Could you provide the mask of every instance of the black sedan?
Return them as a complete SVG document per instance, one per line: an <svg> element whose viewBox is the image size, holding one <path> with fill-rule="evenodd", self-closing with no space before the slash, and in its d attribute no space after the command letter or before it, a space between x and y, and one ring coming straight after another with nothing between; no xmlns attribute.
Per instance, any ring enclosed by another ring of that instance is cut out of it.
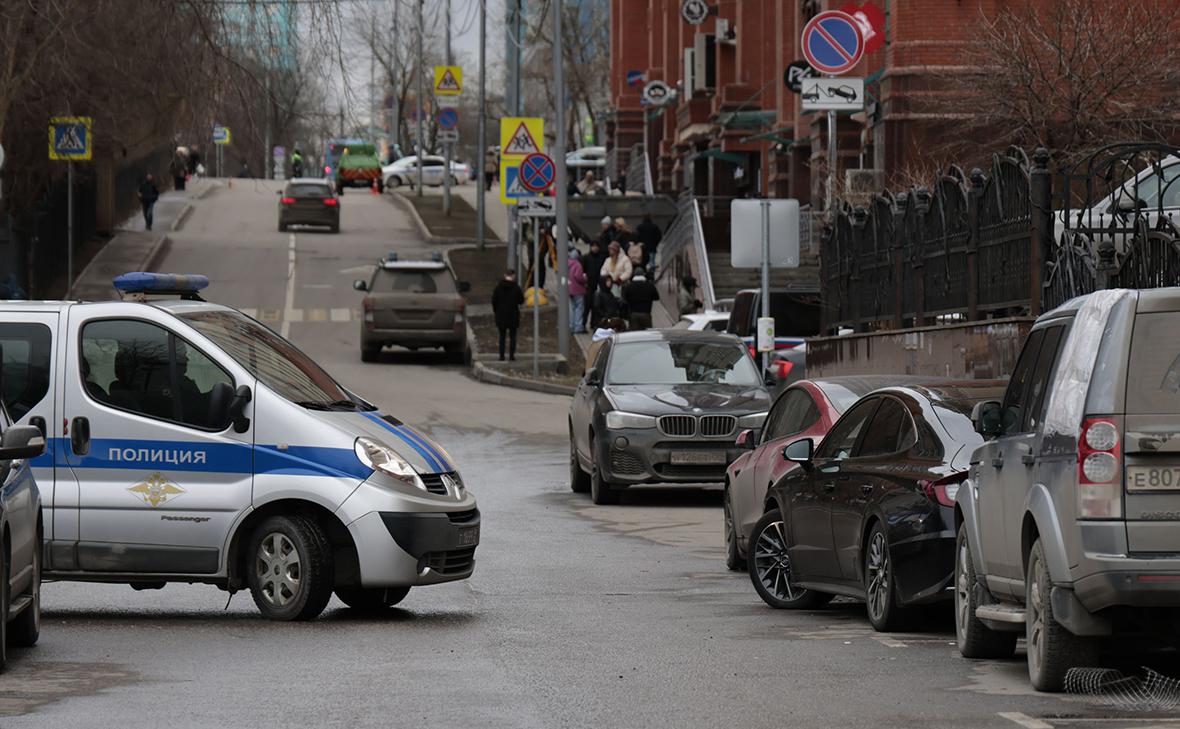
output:
<svg viewBox="0 0 1180 729"><path fill-rule="evenodd" d="M669 329L616 334L602 344L572 399L569 418L571 489L576 492L590 491L595 504L616 503L621 489L632 484L661 482L702 483L724 481L727 466L743 452L734 442L738 430L761 427L769 407L769 395L748 350L738 338L727 334Z"/></svg>
<svg viewBox="0 0 1180 729"><path fill-rule="evenodd" d="M748 550L748 570L755 589L765 602L775 608L807 608L820 606L837 594L865 600L871 625L880 632L895 629L903 622L905 607L950 599L954 564L954 508L956 488L966 478L970 454L982 440L973 427L969 414L976 403L1000 398L1004 383L992 381L966 381L879 389L860 400L841 417L817 447L810 438L785 445L781 457L798 463L771 488L766 512L752 530Z"/></svg>
<svg viewBox="0 0 1180 729"><path fill-rule="evenodd" d="M339 200L326 180L315 178L295 178L288 181L284 189L279 191L280 201L278 211L278 231L286 231L290 225L311 225L328 227L333 233L338 233L340 228L340 207Z"/></svg>

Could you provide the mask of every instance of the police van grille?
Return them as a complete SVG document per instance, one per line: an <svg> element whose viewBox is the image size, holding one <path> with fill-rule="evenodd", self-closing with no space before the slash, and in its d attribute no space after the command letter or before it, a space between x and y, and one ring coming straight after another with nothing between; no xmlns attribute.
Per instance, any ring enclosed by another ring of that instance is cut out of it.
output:
<svg viewBox="0 0 1180 729"><path fill-rule="evenodd" d="M447 487L443 480L443 475L450 475L454 478L454 474L448 474L437 473L433 474L419 474L428 492L440 495L448 495Z"/></svg>
<svg viewBox="0 0 1180 729"><path fill-rule="evenodd" d="M706 437L721 437L726 436L732 433L736 426L736 417L729 415L706 415L700 417L699 424L700 435Z"/></svg>
<svg viewBox="0 0 1180 729"><path fill-rule="evenodd" d="M429 568L436 573L444 576L449 575L462 574L473 570L475 547L464 548L440 552L431 552L424 555L425 566Z"/></svg>
<svg viewBox="0 0 1180 729"><path fill-rule="evenodd" d="M660 431L669 436L678 437L689 437L695 434L696 428L695 418L690 415L664 415L659 418L658 423Z"/></svg>

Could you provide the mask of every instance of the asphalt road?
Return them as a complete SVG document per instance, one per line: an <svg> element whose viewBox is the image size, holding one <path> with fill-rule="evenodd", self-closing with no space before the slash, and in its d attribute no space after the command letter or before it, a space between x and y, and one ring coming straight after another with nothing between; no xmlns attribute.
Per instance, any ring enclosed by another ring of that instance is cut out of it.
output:
<svg viewBox="0 0 1180 729"><path fill-rule="evenodd" d="M63 583L45 586L43 635L38 647L17 652L9 672L0 678L0 727L398 727L422 724L439 727L1007 727L1180 726L1157 715L1110 709L1083 697L1036 695L1028 685L1022 654L1012 661L968 662L954 650L950 610L930 612L919 633L874 634L859 604L840 600L825 610L792 613L769 610L756 598L745 575L725 572L721 552L719 490L648 488L628 493L621 507L596 507L568 490L564 398L483 385L432 353L387 353L380 364L360 363L352 268L369 263L392 247L406 254L425 252L408 218L390 197L351 191L343 198L342 233L277 233L273 184L238 181L200 201L160 270L209 274L209 298L248 310L289 335L350 387L404 420L430 431L457 460L485 515L476 574L467 582L415 589L399 607L382 619L360 618L334 600L320 620L300 625L262 622L247 593L232 597L210 586L171 585L160 591L134 592L130 587Z"/></svg>

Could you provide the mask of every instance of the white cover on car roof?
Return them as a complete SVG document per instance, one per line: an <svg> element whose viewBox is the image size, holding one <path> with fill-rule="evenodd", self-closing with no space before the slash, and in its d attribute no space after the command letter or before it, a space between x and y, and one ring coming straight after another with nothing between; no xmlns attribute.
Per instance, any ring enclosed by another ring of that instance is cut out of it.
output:
<svg viewBox="0 0 1180 729"><path fill-rule="evenodd" d="M1088 295L1076 314L1067 341L1059 359L1044 424L1045 433L1078 437L1090 383L1103 337L1107 329L1111 311L1119 303L1135 292L1125 289L1101 290Z"/></svg>

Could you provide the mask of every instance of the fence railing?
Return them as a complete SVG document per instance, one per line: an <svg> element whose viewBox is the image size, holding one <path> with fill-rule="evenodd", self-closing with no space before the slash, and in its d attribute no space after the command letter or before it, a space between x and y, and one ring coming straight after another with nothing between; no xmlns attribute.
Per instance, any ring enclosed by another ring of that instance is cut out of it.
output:
<svg viewBox="0 0 1180 729"><path fill-rule="evenodd" d="M1180 232L1171 215L1180 213L1180 151L1159 143L1111 146L1071 167L1050 173L1048 152L1039 148L1032 161L1017 147L993 158L989 171L973 170L969 175L954 166L929 188L917 187L902 193L880 195L867 207L843 207L827 227L820 247L825 329L848 325L861 330L915 326L950 320L971 320L1043 311L1082 293L1114 286L1141 288L1180 284Z"/></svg>
<svg viewBox="0 0 1180 729"><path fill-rule="evenodd" d="M654 186L648 156L642 144L636 144L631 147L629 155L629 161L626 174L626 190L631 191L636 191L646 195L654 195Z"/></svg>
<svg viewBox="0 0 1180 729"><path fill-rule="evenodd" d="M697 271L695 276L701 290L702 302L709 309L714 308L716 300L702 226L699 203L690 191L685 190L677 199L678 215L662 238L657 254L657 282L662 282L668 291L675 291L683 277L692 273L688 255L690 250L696 259Z"/></svg>

